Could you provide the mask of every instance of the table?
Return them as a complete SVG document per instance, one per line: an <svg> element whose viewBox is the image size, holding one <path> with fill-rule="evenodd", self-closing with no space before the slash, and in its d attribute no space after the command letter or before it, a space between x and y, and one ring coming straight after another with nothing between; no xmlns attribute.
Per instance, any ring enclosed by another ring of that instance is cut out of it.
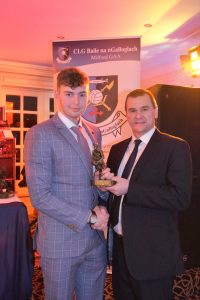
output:
<svg viewBox="0 0 200 300"><path fill-rule="evenodd" d="M28 216L26 206L16 197L0 200L0 275L0 299L7 300L26 300L30 299L32 292L33 257L32 244L29 226Z"/></svg>
<svg viewBox="0 0 200 300"><path fill-rule="evenodd" d="M0 204L2 204L14 202L21 202L19 198L15 195L14 196L7 198L1 198L0 200Z"/></svg>

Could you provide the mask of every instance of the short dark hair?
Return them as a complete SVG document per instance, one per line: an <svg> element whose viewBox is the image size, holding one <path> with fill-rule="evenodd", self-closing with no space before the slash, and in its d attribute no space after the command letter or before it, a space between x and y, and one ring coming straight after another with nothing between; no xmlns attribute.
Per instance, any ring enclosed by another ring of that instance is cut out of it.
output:
<svg viewBox="0 0 200 300"><path fill-rule="evenodd" d="M60 71L57 77L57 88L58 88L62 85L72 87L70 88L75 88L81 86L85 84L89 84L89 79L87 75L81 70L77 68L73 67L69 68L67 68Z"/></svg>
<svg viewBox="0 0 200 300"><path fill-rule="evenodd" d="M140 96L147 95L149 96L152 104L155 109L158 105L157 106L157 102L153 94L149 90L143 89L136 89L132 91L126 96L125 103L125 112L127 108L127 101L129 97L135 98Z"/></svg>

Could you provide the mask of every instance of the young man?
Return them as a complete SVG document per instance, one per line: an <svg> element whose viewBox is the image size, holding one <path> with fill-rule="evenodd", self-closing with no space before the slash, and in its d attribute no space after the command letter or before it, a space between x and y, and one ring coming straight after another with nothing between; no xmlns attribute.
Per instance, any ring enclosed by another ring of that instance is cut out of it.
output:
<svg viewBox="0 0 200 300"><path fill-rule="evenodd" d="M94 141L100 145L101 141L100 131L93 126L84 123L81 117L86 108L89 89L89 80L85 73L76 68L69 68L61 71L57 77L57 89L55 95L58 105L58 112L49 120L32 127L26 135L24 155L25 159L26 177L32 203L38 211L38 222L37 249L41 257L41 265L44 277L45 299L60 300L72 300L75 291L77 300L102 300L106 267L106 252L103 232L108 220L108 214L106 210L98 205L98 198L100 194L96 188L92 187L91 182L93 175L91 160L91 153Z"/></svg>
<svg viewBox="0 0 200 300"><path fill-rule="evenodd" d="M187 208L190 202L192 176L190 151L187 143L183 140L160 132L155 126L155 120L158 116L158 107L154 97L148 90L136 89L128 94L125 103L126 116L132 131L132 137L117 144L112 147L109 155L107 164L112 173L107 168L104 172L103 178L112 178L117 183L113 186L106 189L112 193L111 206L111 224L114 230L113 259L113 287L115 300L173 300L172 290L174 276L184 271L177 227L177 219L178 211ZM135 155L134 160L131 152Z"/></svg>

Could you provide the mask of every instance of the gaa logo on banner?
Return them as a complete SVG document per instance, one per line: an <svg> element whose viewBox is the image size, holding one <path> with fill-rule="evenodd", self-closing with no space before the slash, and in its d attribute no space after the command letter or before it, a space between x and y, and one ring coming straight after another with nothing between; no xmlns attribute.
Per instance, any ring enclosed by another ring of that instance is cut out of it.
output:
<svg viewBox="0 0 200 300"><path fill-rule="evenodd" d="M116 107L118 102L118 77L115 75L109 75L107 76L94 76L90 77L90 87L89 102L86 110L84 114L83 113L83 118L92 123L98 124L104 121L112 114Z"/></svg>
<svg viewBox="0 0 200 300"><path fill-rule="evenodd" d="M57 51L57 55L56 62L61 64L65 64L70 62L72 58L70 56L69 48L67 47L58 47Z"/></svg>

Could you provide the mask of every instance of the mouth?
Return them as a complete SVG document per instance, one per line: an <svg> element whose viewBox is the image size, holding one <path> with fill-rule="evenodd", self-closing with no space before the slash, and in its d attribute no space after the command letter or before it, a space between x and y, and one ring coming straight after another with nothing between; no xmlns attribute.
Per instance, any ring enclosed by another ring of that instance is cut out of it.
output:
<svg viewBox="0 0 200 300"><path fill-rule="evenodd" d="M146 123L142 121L140 122L136 122L133 124L138 125L142 125Z"/></svg>
<svg viewBox="0 0 200 300"><path fill-rule="evenodd" d="M80 110L80 108L71 108L71 111L75 112L79 112Z"/></svg>

